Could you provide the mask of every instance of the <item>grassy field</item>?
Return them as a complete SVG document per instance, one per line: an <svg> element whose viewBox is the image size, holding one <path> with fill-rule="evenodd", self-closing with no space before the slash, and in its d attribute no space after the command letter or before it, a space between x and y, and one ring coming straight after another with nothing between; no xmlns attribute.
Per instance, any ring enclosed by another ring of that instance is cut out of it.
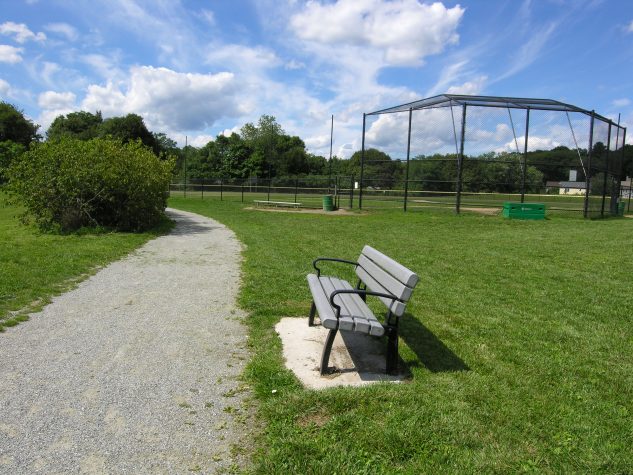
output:
<svg viewBox="0 0 633 475"><path fill-rule="evenodd" d="M148 240L168 230L171 224L167 223L161 229L153 232L139 234L123 233L89 233L64 235L42 234L33 227L21 224L17 218L23 210L7 203L6 196L0 193L0 332L9 327L28 319L26 314L37 309L49 301L51 297L71 288L98 268L125 255Z"/></svg>
<svg viewBox="0 0 633 475"><path fill-rule="evenodd" d="M543 221L516 221L465 213L459 216L443 210L409 213L376 210L364 215L336 216L246 211L239 202L173 198L170 205L216 218L234 230L245 245L241 305L248 311L253 358L246 372L260 401L260 414L265 425L255 458L258 473L515 473L632 473L633 467L633 370L632 219L591 220L554 218ZM366 242L418 272L422 279L402 321L401 356L413 375L408 383L397 385L381 384L365 388L305 391L282 363L280 342L272 327L283 316L307 317L311 301L305 278L316 256L335 256L354 259Z"/></svg>

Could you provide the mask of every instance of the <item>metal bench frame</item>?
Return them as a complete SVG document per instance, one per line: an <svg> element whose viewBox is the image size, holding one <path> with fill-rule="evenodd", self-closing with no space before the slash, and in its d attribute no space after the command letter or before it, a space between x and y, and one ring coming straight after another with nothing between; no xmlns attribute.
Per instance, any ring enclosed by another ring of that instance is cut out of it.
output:
<svg viewBox="0 0 633 475"><path fill-rule="evenodd" d="M365 303L368 296L381 297L404 304L408 301L400 298L389 292L379 292L368 290L367 286L360 276L354 289L335 289L329 296L329 305L335 310L336 328L330 329L326 339L321 358L320 375L328 374L328 364L333 343L339 328L339 323L341 315L341 306L334 301L336 296L342 294L357 294ZM392 312L391 308L387 307L383 325L384 333L387 339L386 372L391 375L398 371L398 336L399 316ZM373 277L371 273L358 262L335 258L319 257L313 261L313 266L317 273L316 277L321 278L321 270L317 264L323 261L347 264L363 269L368 275ZM309 317L309 326L313 326L317 310L314 294ZM417 284L417 277L411 289ZM324 295L328 294L323 289Z"/></svg>

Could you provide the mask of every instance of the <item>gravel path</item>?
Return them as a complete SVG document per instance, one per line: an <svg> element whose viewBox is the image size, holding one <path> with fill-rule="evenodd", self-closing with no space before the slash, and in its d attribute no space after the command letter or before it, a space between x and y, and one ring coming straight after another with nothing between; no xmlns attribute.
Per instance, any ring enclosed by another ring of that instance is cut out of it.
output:
<svg viewBox="0 0 633 475"><path fill-rule="evenodd" d="M153 240L129 256L106 267L73 290L57 298L41 312L32 316L31 320L0 335L0 474L102 473L215 473L241 461L232 457L231 444L238 444L246 432L248 411L244 406L245 388L237 379L247 358L246 331L235 302L239 284L240 244L232 232L217 222L191 213L167 210L177 225L171 234Z"/></svg>

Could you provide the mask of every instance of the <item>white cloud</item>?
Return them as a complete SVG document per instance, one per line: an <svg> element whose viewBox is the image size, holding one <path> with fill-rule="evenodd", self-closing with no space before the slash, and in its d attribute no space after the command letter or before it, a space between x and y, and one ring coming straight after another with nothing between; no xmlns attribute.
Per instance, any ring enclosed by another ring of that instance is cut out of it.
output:
<svg viewBox="0 0 633 475"><path fill-rule="evenodd" d="M488 79L488 77L484 75L475 78L462 84L449 87L446 92L450 94L478 95L483 89Z"/></svg>
<svg viewBox="0 0 633 475"><path fill-rule="evenodd" d="M628 24L627 28L627 32L629 33L633 33L633 21L632 21Z"/></svg>
<svg viewBox="0 0 633 475"><path fill-rule="evenodd" d="M0 45L0 62L4 62L14 64L22 61L22 57L21 54L24 48L19 48L8 45Z"/></svg>
<svg viewBox="0 0 633 475"><path fill-rule="evenodd" d="M71 92L63 92L61 93L53 91L47 91L40 94L38 98L38 105L43 109L64 109L71 108L74 106L76 98L75 94Z"/></svg>
<svg viewBox="0 0 633 475"><path fill-rule="evenodd" d="M234 44L214 44L209 47L210 51L206 56L206 63L220 66L225 69L229 69L241 71L246 71L261 70L279 66L282 63L273 50L263 47L250 47Z"/></svg>
<svg viewBox="0 0 633 475"><path fill-rule="evenodd" d="M621 98L612 101L612 105L615 107L626 107L630 105L631 103L631 101L627 98Z"/></svg>
<svg viewBox="0 0 633 475"><path fill-rule="evenodd" d="M547 26L532 32L532 37L523 44L516 52L511 59L505 72L496 78L494 82L510 77L528 67L537 60L548 41L555 31L557 27L557 23L552 23Z"/></svg>
<svg viewBox="0 0 633 475"><path fill-rule="evenodd" d="M49 23L44 28L48 31L63 36L70 41L75 41L79 37L77 30L72 26L66 23Z"/></svg>
<svg viewBox="0 0 633 475"><path fill-rule="evenodd" d="M289 61L284 65L284 69L291 70L296 70L303 69L306 67L305 63L293 59Z"/></svg>
<svg viewBox="0 0 633 475"><path fill-rule="evenodd" d="M222 117L239 117L245 113L237 98L239 90L233 73L201 74L179 73L166 68L156 68L148 66L132 67L129 78L121 84L110 82L105 86L91 85L85 98L82 103L82 108L86 110L101 110L105 116L120 115L135 113L144 117L150 129L157 131L169 131L202 130L212 126Z"/></svg>
<svg viewBox="0 0 633 475"><path fill-rule="evenodd" d="M216 25L216 21L214 12L206 9L203 9L200 14L201 18L205 20L209 25L214 26Z"/></svg>
<svg viewBox="0 0 633 475"><path fill-rule="evenodd" d="M308 2L304 10L291 18L290 26L296 35L303 40L339 46L344 45L366 48L368 46L381 50L385 63L392 65L421 65L425 56L442 52L447 45L455 44L460 40L456 30L465 10L458 5L452 8L447 8L441 3L421 4L416 0L396 0L389 2L383 2L379 0L340 0L332 4L324 4L314 1Z"/></svg>
<svg viewBox="0 0 633 475"><path fill-rule="evenodd" d="M18 24L13 22L6 22L1 24L0 25L0 34L12 36L16 42L22 44L30 40L41 42L46 40L46 36L43 32L34 33L23 23Z"/></svg>
<svg viewBox="0 0 633 475"><path fill-rule="evenodd" d="M9 83L5 81L2 79L0 79L0 95L2 98L6 98L9 94L10 87Z"/></svg>

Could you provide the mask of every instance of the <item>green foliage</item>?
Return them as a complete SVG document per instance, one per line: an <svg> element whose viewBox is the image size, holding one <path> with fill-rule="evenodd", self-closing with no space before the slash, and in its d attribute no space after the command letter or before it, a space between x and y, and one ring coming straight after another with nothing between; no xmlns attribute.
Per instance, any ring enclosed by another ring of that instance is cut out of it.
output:
<svg viewBox="0 0 633 475"><path fill-rule="evenodd" d="M94 114L84 111L79 111L56 117L50 126L47 132L47 140L58 140L63 137L69 137L84 140L95 138L99 135L99 128L103 122L102 116L100 110Z"/></svg>
<svg viewBox="0 0 633 475"><path fill-rule="evenodd" d="M136 114L129 114L124 117L114 117L104 120L99 129L99 137L110 137L121 140L124 143L135 141L140 139L144 145L151 148L155 153L159 153L159 147L156 139L152 133L147 129L142 117Z"/></svg>
<svg viewBox="0 0 633 475"><path fill-rule="evenodd" d="M86 226L98 226L123 230L137 231L148 229L156 225L162 217L166 205L167 191L173 165L173 160L162 161L138 141L125 144L121 140L99 139L84 141L67 138L62 138L58 141L39 144L18 158L9 169L10 187L23 202L27 212L26 217L34 220L41 229L51 230L70 231Z"/></svg>
<svg viewBox="0 0 633 475"><path fill-rule="evenodd" d="M7 179L6 173L11 163L24 152L26 148L22 145L9 140L8 141L0 142L0 184L4 183Z"/></svg>
<svg viewBox="0 0 633 475"><path fill-rule="evenodd" d="M23 112L19 110L14 106L5 102L0 102L0 142L11 141L22 145L28 147L31 142L38 139L37 131L39 126L35 124L24 116Z"/></svg>

